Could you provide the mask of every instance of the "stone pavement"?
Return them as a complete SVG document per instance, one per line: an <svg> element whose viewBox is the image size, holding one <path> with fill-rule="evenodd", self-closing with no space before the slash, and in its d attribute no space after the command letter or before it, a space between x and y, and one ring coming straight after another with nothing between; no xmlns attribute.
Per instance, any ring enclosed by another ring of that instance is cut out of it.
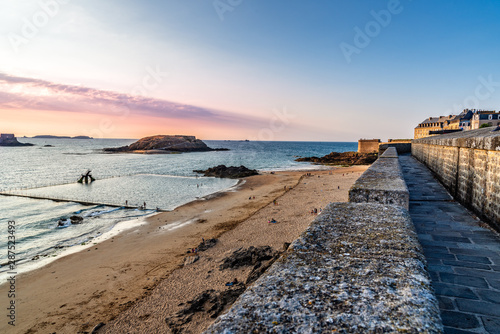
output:
<svg viewBox="0 0 500 334"><path fill-rule="evenodd" d="M453 199L446 190L434 177L428 168L409 155L401 155L400 161L410 194L410 214L416 229L428 263L428 268L439 303L446 334L475 333L500 333L500 237L489 229L469 211Z"/></svg>

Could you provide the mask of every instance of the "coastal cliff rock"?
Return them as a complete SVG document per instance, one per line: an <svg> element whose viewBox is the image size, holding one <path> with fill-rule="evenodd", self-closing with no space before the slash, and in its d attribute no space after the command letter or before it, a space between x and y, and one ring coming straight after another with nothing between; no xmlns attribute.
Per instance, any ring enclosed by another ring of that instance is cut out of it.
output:
<svg viewBox="0 0 500 334"><path fill-rule="evenodd" d="M247 167L243 166L236 167L234 166L227 167L224 165L218 165L220 166L213 167L206 170L193 170L193 172L205 174L203 176L207 176L223 178L241 178L250 176L254 175L258 175L257 170L248 169Z"/></svg>
<svg viewBox="0 0 500 334"><path fill-rule="evenodd" d="M329 154L322 157L309 157L299 158L294 161L311 162L320 164L339 165L368 165L373 163L377 159L378 155L377 153L369 153L347 152L340 153L336 152L333 152Z"/></svg>
<svg viewBox="0 0 500 334"><path fill-rule="evenodd" d="M222 150L229 150L227 149L214 149L210 148L202 141L194 137L196 136L172 135L158 135L143 138L130 145L117 148L105 148L104 151L109 152L122 152L165 153L188 152L198 152Z"/></svg>

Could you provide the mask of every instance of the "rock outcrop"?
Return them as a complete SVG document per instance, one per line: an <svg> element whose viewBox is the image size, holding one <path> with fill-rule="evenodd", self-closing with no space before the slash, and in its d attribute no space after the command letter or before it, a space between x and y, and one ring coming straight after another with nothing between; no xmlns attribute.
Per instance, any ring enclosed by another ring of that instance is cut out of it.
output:
<svg viewBox="0 0 500 334"><path fill-rule="evenodd" d="M241 178L250 176L254 175L258 175L257 170L248 169L247 167L243 166L236 167L234 166L227 167L224 165L218 165L220 166L213 167L206 170L193 170L193 172L205 174L203 175L206 176L224 178Z"/></svg>
<svg viewBox="0 0 500 334"><path fill-rule="evenodd" d="M145 137L130 145L117 148L105 148L104 151L109 152L124 152L147 153L166 153L189 152L201 152L208 151L229 150L227 149L213 149L209 147L202 141L194 137L196 136L172 135L156 135L158 136Z"/></svg>
<svg viewBox="0 0 500 334"><path fill-rule="evenodd" d="M253 265L251 266L259 265L256 267L259 267L263 261L267 261L272 259L276 259L279 255L279 252L275 251L272 247L268 246L263 246L257 247L251 246L247 249L241 248L235 251L229 256L224 259L222 264L219 266L220 270L228 269L229 268L234 269L239 267Z"/></svg>
<svg viewBox="0 0 500 334"><path fill-rule="evenodd" d="M321 164L336 165L368 165L372 163L377 160L378 154L376 153L369 153L347 152L340 153L336 152L333 152L329 154L322 157L309 157L299 158L294 161L312 162Z"/></svg>
<svg viewBox="0 0 500 334"><path fill-rule="evenodd" d="M72 224L80 224L82 223L84 219L82 217L74 215L70 217L71 223Z"/></svg>
<svg viewBox="0 0 500 334"><path fill-rule="evenodd" d="M8 147L17 146L34 146L34 144L28 143L22 143L18 142L17 138L12 134L1 134L0 141L0 146L10 146Z"/></svg>

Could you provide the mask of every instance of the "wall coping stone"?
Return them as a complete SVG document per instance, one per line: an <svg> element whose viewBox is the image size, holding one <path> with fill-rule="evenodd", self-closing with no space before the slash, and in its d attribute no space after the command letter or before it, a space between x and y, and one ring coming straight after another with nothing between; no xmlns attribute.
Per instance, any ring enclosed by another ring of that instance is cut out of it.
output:
<svg viewBox="0 0 500 334"><path fill-rule="evenodd" d="M366 203L331 203L327 207L290 247L288 251L276 262L235 302L228 312L222 315L204 333L322 333L326 332L357 333L401 332L414 333L443 333L438 306L426 268L425 259L410 217L406 210L396 206Z"/></svg>
<svg viewBox="0 0 500 334"><path fill-rule="evenodd" d="M498 128L493 126L481 129L466 131L452 133L418 139L413 139L412 144L424 144L445 146L460 147L496 151L500 151L500 131L492 131Z"/></svg>
<svg viewBox="0 0 500 334"><path fill-rule="evenodd" d="M404 179L396 150L394 147L390 147L361 175L349 191L349 202L361 203L364 202L396 205L409 209L409 192Z"/></svg>
<svg viewBox="0 0 500 334"><path fill-rule="evenodd" d="M397 149L394 147L388 147L380 157L381 158L398 158L398 156Z"/></svg>

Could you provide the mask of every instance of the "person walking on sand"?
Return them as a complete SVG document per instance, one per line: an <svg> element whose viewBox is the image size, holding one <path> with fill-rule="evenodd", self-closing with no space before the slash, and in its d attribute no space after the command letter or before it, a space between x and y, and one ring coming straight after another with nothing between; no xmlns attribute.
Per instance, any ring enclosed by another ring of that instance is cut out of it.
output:
<svg viewBox="0 0 500 334"><path fill-rule="evenodd" d="M143 205L144 209L146 209L146 202L144 202Z"/></svg>

